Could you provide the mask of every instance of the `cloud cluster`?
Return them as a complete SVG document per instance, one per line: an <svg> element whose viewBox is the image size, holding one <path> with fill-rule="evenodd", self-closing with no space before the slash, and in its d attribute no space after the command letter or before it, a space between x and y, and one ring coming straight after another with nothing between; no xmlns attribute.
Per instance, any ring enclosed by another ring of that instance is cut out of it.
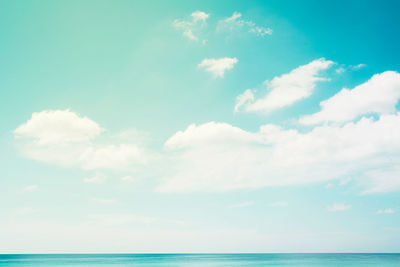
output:
<svg viewBox="0 0 400 267"><path fill-rule="evenodd" d="M77 166L83 169L89 170L100 169L119 169L130 168L136 164L142 164L146 162L146 152L138 144L132 143L108 144L101 143L95 140L104 130L94 121L86 117L81 117L76 113L69 110L46 110L41 112L35 112L29 120L14 130L21 153L27 157L40 161L65 166Z"/></svg>
<svg viewBox="0 0 400 267"><path fill-rule="evenodd" d="M319 76L320 73L332 66L334 62L321 58L304 65L300 66L288 73L274 78L270 81L265 82L267 89L266 95L259 98L255 98L253 91L247 90L242 94L238 96L236 100L235 111L237 112L241 110L248 112L262 112L267 113L290 105L300 100L309 97L312 93L318 81L326 81L329 79Z"/></svg>
<svg viewBox="0 0 400 267"><path fill-rule="evenodd" d="M214 59L205 59L199 64L198 65L199 68L203 68L206 71L212 73L214 77L216 77L223 78L224 76L225 71L228 70L233 69L234 65L238 62L238 58L234 58L224 57L226 58Z"/></svg>
<svg viewBox="0 0 400 267"><path fill-rule="evenodd" d="M250 132L226 123L211 122L198 125L192 124L186 130L177 132L165 142L166 151L174 154L175 170L157 190L167 192L207 191L211 192L268 186L280 186L322 182L335 179L343 182L343 177L352 177L365 188L364 193L376 193L400 190L400 137L400 112L396 111L395 105L400 97L400 75L394 71L375 75L366 82L343 94L343 90L324 102L330 104L321 104L323 114L336 114L341 120L342 124L329 124L331 117L318 115L323 125L316 126L307 132L300 132L296 129L285 129L277 125L271 124L262 125L257 132ZM317 67L313 66L313 74L308 76L306 85L322 78L315 77L316 69L325 68L333 63L318 59ZM284 85L288 79L298 84L297 80L284 75L274 83ZM376 112L378 117L366 116L372 112ZM275 86L275 90L286 90ZM357 116L362 116L354 121Z"/></svg>

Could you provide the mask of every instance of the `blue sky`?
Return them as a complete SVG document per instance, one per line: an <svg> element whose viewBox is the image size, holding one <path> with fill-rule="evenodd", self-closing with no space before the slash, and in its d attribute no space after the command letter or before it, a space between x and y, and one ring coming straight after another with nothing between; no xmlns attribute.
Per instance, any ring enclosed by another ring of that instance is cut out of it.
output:
<svg viewBox="0 0 400 267"><path fill-rule="evenodd" d="M0 3L0 97L1 187L0 202L0 253L94 252L397 252L400 245L400 176L400 74L398 1L311 1L167 1L68 1L4 2Z"/></svg>

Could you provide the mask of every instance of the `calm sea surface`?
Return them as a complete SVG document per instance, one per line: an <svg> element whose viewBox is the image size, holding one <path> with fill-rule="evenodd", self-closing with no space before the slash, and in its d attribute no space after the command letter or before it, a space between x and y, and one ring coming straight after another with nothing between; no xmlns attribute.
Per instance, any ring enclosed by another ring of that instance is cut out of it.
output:
<svg viewBox="0 0 400 267"><path fill-rule="evenodd" d="M144 266L148 267L153 266L225 266L292 266L301 267L316 266L327 267L336 266L344 267L349 266L353 267L357 266L400 267L400 254L57 254L47 255L43 254L27 255L0 255L0 266L104 266Z"/></svg>

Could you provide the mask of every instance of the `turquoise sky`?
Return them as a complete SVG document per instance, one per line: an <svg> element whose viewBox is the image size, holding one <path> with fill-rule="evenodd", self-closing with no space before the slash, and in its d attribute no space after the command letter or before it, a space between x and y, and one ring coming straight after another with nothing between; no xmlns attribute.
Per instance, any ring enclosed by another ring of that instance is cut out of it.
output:
<svg viewBox="0 0 400 267"><path fill-rule="evenodd" d="M0 6L0 158L2 174L0 180L0 253L123 252L135 253L148 252L399 252L400 242L400 73L399 1L130 1L39 1L1 1Z"/></svg>

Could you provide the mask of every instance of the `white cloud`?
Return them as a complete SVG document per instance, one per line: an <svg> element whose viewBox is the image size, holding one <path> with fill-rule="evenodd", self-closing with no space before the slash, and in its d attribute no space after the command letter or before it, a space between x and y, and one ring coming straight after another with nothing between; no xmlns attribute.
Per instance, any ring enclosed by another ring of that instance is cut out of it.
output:
<svg viewBox="0 0 400 267"><path fill-rule="evenodd" d="M391 214L395 213L394 209L390 208L385 208L387 209L381 209L377 211L377 214Z"/></svg>
<svg viewBox="0 0 400 267"><path fill-rule="evenodd" d="M111 138L112 144L106 144L98 142L95 139L103 130L97 123L86 117L80 117L75 113L68 110L56 110L52 111L44 111L33 114L31 119L17 128L14 132L18 142L18 146L22 154L27 157L39 161L69 167L79 167L86 170L99 169L122 169L131 168L146 163L148 158L147 152L132 140L127 143L122 143Z"/></svg>
<svg viewBox="0 0 400 267"><path fill-rule="evenodd" d="M223 78L224 76L225 71L228 70L233 69L234 65L238 62L238 58L234 58L224 57L226 58L214 59L205 59L199 64L198 65L199 68L203 68L208 72L213 73L214 77L218 77Z"/></svg>
<svg viewBox="0 0 400 267"><path fill-rule="evenodd" d="M376 113L380 115L394 113L396 110L396 105L400 98L400 74L393 71L387 71L380 74L373 75L371 79L364 83L350 90L345 88L330 98L320 103L321 111L313 114L305 116L300 119L300 123L308 125L326 122L343 122L353 120L362 115L373 113Z"/></svg>
<svg viewBox="0 0 400 267"><path fill-rule="evenodd" d="M106 177L100 174L96 174L95 176L89 177L84 178L83 181L86 183L92 183L99 184L104 183L104 182L106 179Z"/></svg>
<svg viewBox="0 0 400 267"><path fill-rule="evenodd" d="M288 206L288 202L284 201L279 201L271 203L268 205L271 207L286 207Z"/></svg>
<svg viewBox="0 0 400 267"><path fill-rule="evenodd" d="M47 145L65 143L70 143L86 141L90 140L99 135L103 130L97 123L86 117L81 117L77 114L68 110L48 110L33 113L31 119L14 130L14 134L18 137L32 138L40 145Z"/></svg>
<svg viewBox="0 0 400 267"><path fill-rule="evenodd" d="M38 185L30 185L25 187L20 191L23 193L32 192L36 191L39 187Z"/></svg>
<svg viewBox="0 0 400 267"><path fill-rule="evenodd" d="M193 19L194 22L201 21L206 21L209 17L211 15L204 12L200 11L196 11L191 14L191 15Z"/></svg>
<svg viewBox="0 0 400 267"><path fill-rule="evenodd" d="M302 133L293 129L283 129L277 125L269 124L261 126L258 132L249 132L225 123L212 122L200 125L191 125L184 131L179 131L166 141L165 147L171 156L171 171L165 174L165 179L158 188L159 191L172 192L206 191L211 192L270 186L284 186L317 182L324 182L334 179L341 180L345 177L357 177L361 186L365 187L369 193L374 193L400 189L400 179L395 170L385 173L380 170L389 166L400 166L400 113L382 116L377 120L370 118L364 118L355 123L351 122L344 125L331 126L327 125L316 127L308 132ZM374 174L373 170L379 170Z"/></svg>
<svg viewBox="0 0 400 267"><path fill-rule="evenodd" d="M242 18L242 14L238 12L234 12L231 17L226 18L218 22L217 31L220 32L228 31L231 32L238 30L244 29L251 33L264 37L266 35L271 35L273 31L272 30L271 28L267 27L257 26L254 22L247 20L240 19Z"/></svg>
<svg viewBox="0 0 400 267"><path fill-rule="evenodd" d="M237 204L231 206L231 208L242 208L252 206L256 203L252 201L247 201L245 202L244 202Z"/></svg>
<svg viewBox="0 0 400 267"><path fill-rule="evenodd" d="M327 207L327 210L333 212L349 210L351 207L351 205L347 205L343 203L335 203L332 205Z"/></svg>
<svg viewBox="0 0 400 267"><path fill-rule="evenodd" d="M207 19L209 18L210 14L200 11L196 11L191 14L191 18L188 20L182 20L178 19L174 20L173 25L176 29L179 29L183 31L183 35L189 39L193 41L198 41L200 38L194 33L197 32L201 32L201 31L204 26ZM202 40L203 45L204 44L206 40Z"/></svg>
<svg viewBox="0 0 400 267"><path fill-rule="evenodd" d="M243 95L238 97L235 110L239 110L242 106L242 110L249 112L270 112L274 110L288 106L302 99L309 97L312 93L318 81L327 81L328 79L318 76L322 71L328 69L334 62L327 60L320 58L297 68L288 73L278 77L274 77L271 81L266 81L268 92L265 97L257 99L251 99L248 92L246 101L243 101Z"/></svg>
<svg viewBox="0 0 400 267"><path fill-rule="evenodd" d="M198 126L194 124L190 125L185 131L180 131L176 133L170 138L166 141L165 146L168 149L178 149L182 148L203 146L212 145L222 145L224 144L229 145L232 143L240 142L249 143L256 142L258 137L249 132L243 130L226 123L209 122Z"/></svg>

